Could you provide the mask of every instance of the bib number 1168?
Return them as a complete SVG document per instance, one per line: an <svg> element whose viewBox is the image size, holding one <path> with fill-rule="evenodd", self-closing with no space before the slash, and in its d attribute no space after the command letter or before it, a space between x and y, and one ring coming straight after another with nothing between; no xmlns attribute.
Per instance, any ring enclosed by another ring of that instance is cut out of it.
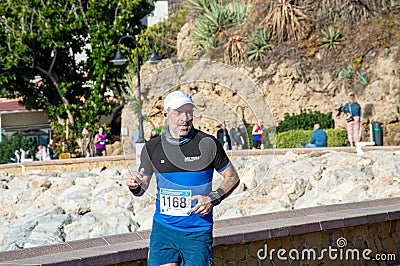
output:
<svg viewBox="0 0 400 266"><path fill-rule="evenodd" d="M190 215L191 203L191 190L182 190L164 189L160 188L160 207L161 213L169 215L178 216L186 216Z"/></svg>

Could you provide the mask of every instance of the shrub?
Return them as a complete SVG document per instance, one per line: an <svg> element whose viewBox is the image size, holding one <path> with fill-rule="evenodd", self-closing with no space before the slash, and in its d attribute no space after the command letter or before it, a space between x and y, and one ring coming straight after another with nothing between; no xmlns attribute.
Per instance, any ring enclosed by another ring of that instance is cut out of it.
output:
<svg viewBox="0 0 400 266"><path fill-rule="evenodd" d="M310 21L310 19L304 12L303 14L303 9L292 3L294 1L271 1L271 6L265 18L261 24L267 26L275 39L280 43L291 40L296 41L300 40L304 33L307 27L306 23Z"/></svg>
<svg viewBox="0 0 400 266"><path fill-rule="evenodd" d="M318 111L311 111L307 112L306 110L300 109L300 114L294 114L290 115L287 113L284 114L284 119L280 122L276 128L276 132L282 132L292 130L302 129L307 130L312 130L315 123L319 123L321 127L325 129L334 128L334 121L332 118L332 112L325 114Z"/></svg>
<svg viewBox="0 0 400 266"><path fill-rule="evenodd" d="M347 131L343 129L338 130L331 129L327 129L329 130L326 130L328 137L328 147L340 147L347 146L348 144Z"/></svg>
<svg viewBox="0 0 400 266"><path fill-rule="evenodd" d="M244 38L240 36L234 36L230 37L226 45L225 46L225 51L224 55L225 61L229 64L237 65L242 62L243 62L244 56Z"/></svg>
<svg viewBox="0 0 400 266"><path fill-rule="evenodd" d="M196 7L197 17L194 24L193 33L193 38L194 42L200 51L217 47L218 45L217 37L223 32L245 18L247 6L245 3L240 4L238 3L233 3L233 9L228 5L226 5L212 1L196 0L188 0L188 5Z"/></svg>
<svg viewBox="0 0 400 266"><path fill-rule="evenodd" d="M301 148L301 141L309 142L313 131L311 130L289 130L291 131L282 132L277 134L277 139L276 148ZM325 130L328 139L327 146L330 147L340 147L348 145L347 135L347 131L342 129L340 130L330 129Z"/></svg>
<svg viewBox="0 0 400 266"><path fill-rule="evenodd" d="M271 42L271 34L267 29L265 26L262 31L259 29L252 33L249 38L249 42L246 45L246 52L249 61L256 60L262 60L266 54L267 50L272 50L273 47L270 42Z"/></svg>
<svg viewBox="0 0 400 266"><path fill-rule="evenodd" d="M357 71L357 77L356 81L358 84L367 85L369 84L369 78L368 74L362 71Z"/></svg>
<svg viewBox="0 0 400 266"><path fill-rule="evenodd" d="M321 44L322 42L321 46L326 48L330 50L334 50L341 43L342 37L339 31L335 31L333 27L331 26L330 26L327 31L323 30L321 30L323 37L321 40L320 38Z"/></svg>
<svg viewBox="0 0 400 266"><path fill-rule="evenodd" d="M308 142L311 138L311 135L312 131L310 130L288 130L290 131L282 132L277 134L277 139L276 148L300 148L301 146L301 142L304 141Z"/></svg>
<svg viewBox="0 0 400 266"><path fill-rule="evenodd" d="M351 80L353 73L354 75L354 70L352 66L348 66L347 68L341 70L340 75L340 79L343 81Z"/></svg>

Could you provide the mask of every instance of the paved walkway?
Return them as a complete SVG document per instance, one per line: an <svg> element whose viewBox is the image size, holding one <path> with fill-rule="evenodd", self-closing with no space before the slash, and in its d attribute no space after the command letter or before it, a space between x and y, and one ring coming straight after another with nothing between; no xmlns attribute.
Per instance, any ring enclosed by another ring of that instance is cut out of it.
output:
<svg viewBox="0 0 400 266"><path fill-rule="evenodd" d="M228 151L228 155L236 156L253 155L259 155L261 154L266 155L270 155L274 154L277 155L281 155L285 154L290 151L297 153L303 154L315 152L328 151L344 152L357 153L357 149L360 149L365 152L370 151L380 150L387 151L400 151L400 146L366 146L358 148L354 147L335 147L313 148L281 148L273 149L255 150L251 149L245 150L236 150Z"/></svg>

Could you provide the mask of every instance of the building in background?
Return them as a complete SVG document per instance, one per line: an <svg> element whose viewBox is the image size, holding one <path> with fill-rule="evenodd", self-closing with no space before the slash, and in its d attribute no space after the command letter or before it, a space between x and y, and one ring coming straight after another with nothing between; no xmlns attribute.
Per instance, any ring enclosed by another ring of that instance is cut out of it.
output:
<svg viewBox="0 0 400 266"><path fill-rule="evenodd" d="M21 132L24 137L27 137L34 141L39 145L46 145L51 143L52 137L52 130L48 121L48 118L42 110L28 110L24 107L18 104L19 99L0 99L0 143L2 140L2 135L11 135L17 132Z"/></svg>
<svg viewBox="0 0 400 266"><path fill-rule="evenodd" d="M168 9L168 1L157 1L154 3L155 7L155 8L152 14L148 16L147 16L141 21L143 25L145 25L149 27L160 22L164 21L168 19L169 10Z"/></svg>

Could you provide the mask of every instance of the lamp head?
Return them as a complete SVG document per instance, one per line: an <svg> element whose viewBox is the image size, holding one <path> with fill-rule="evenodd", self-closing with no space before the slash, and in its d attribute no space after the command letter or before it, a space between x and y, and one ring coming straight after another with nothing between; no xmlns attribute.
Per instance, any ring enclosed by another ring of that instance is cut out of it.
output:
<svg viewBox="0 0 400 266"><path fill-rule="evenodd" d="M115 59L110 60L110 62L114 63L116 65L124 65L128 60L124 57L120 51L119 46L118 49L114 58Z"/></svg>
<svg viewBox="0 0 400 266"><path fill-rule="evenodd" d="M157 54L154 48L153 46L152 51L150 58L146 61L152 64L157 63L160 61L161 61L161 60Z"/></svg>

